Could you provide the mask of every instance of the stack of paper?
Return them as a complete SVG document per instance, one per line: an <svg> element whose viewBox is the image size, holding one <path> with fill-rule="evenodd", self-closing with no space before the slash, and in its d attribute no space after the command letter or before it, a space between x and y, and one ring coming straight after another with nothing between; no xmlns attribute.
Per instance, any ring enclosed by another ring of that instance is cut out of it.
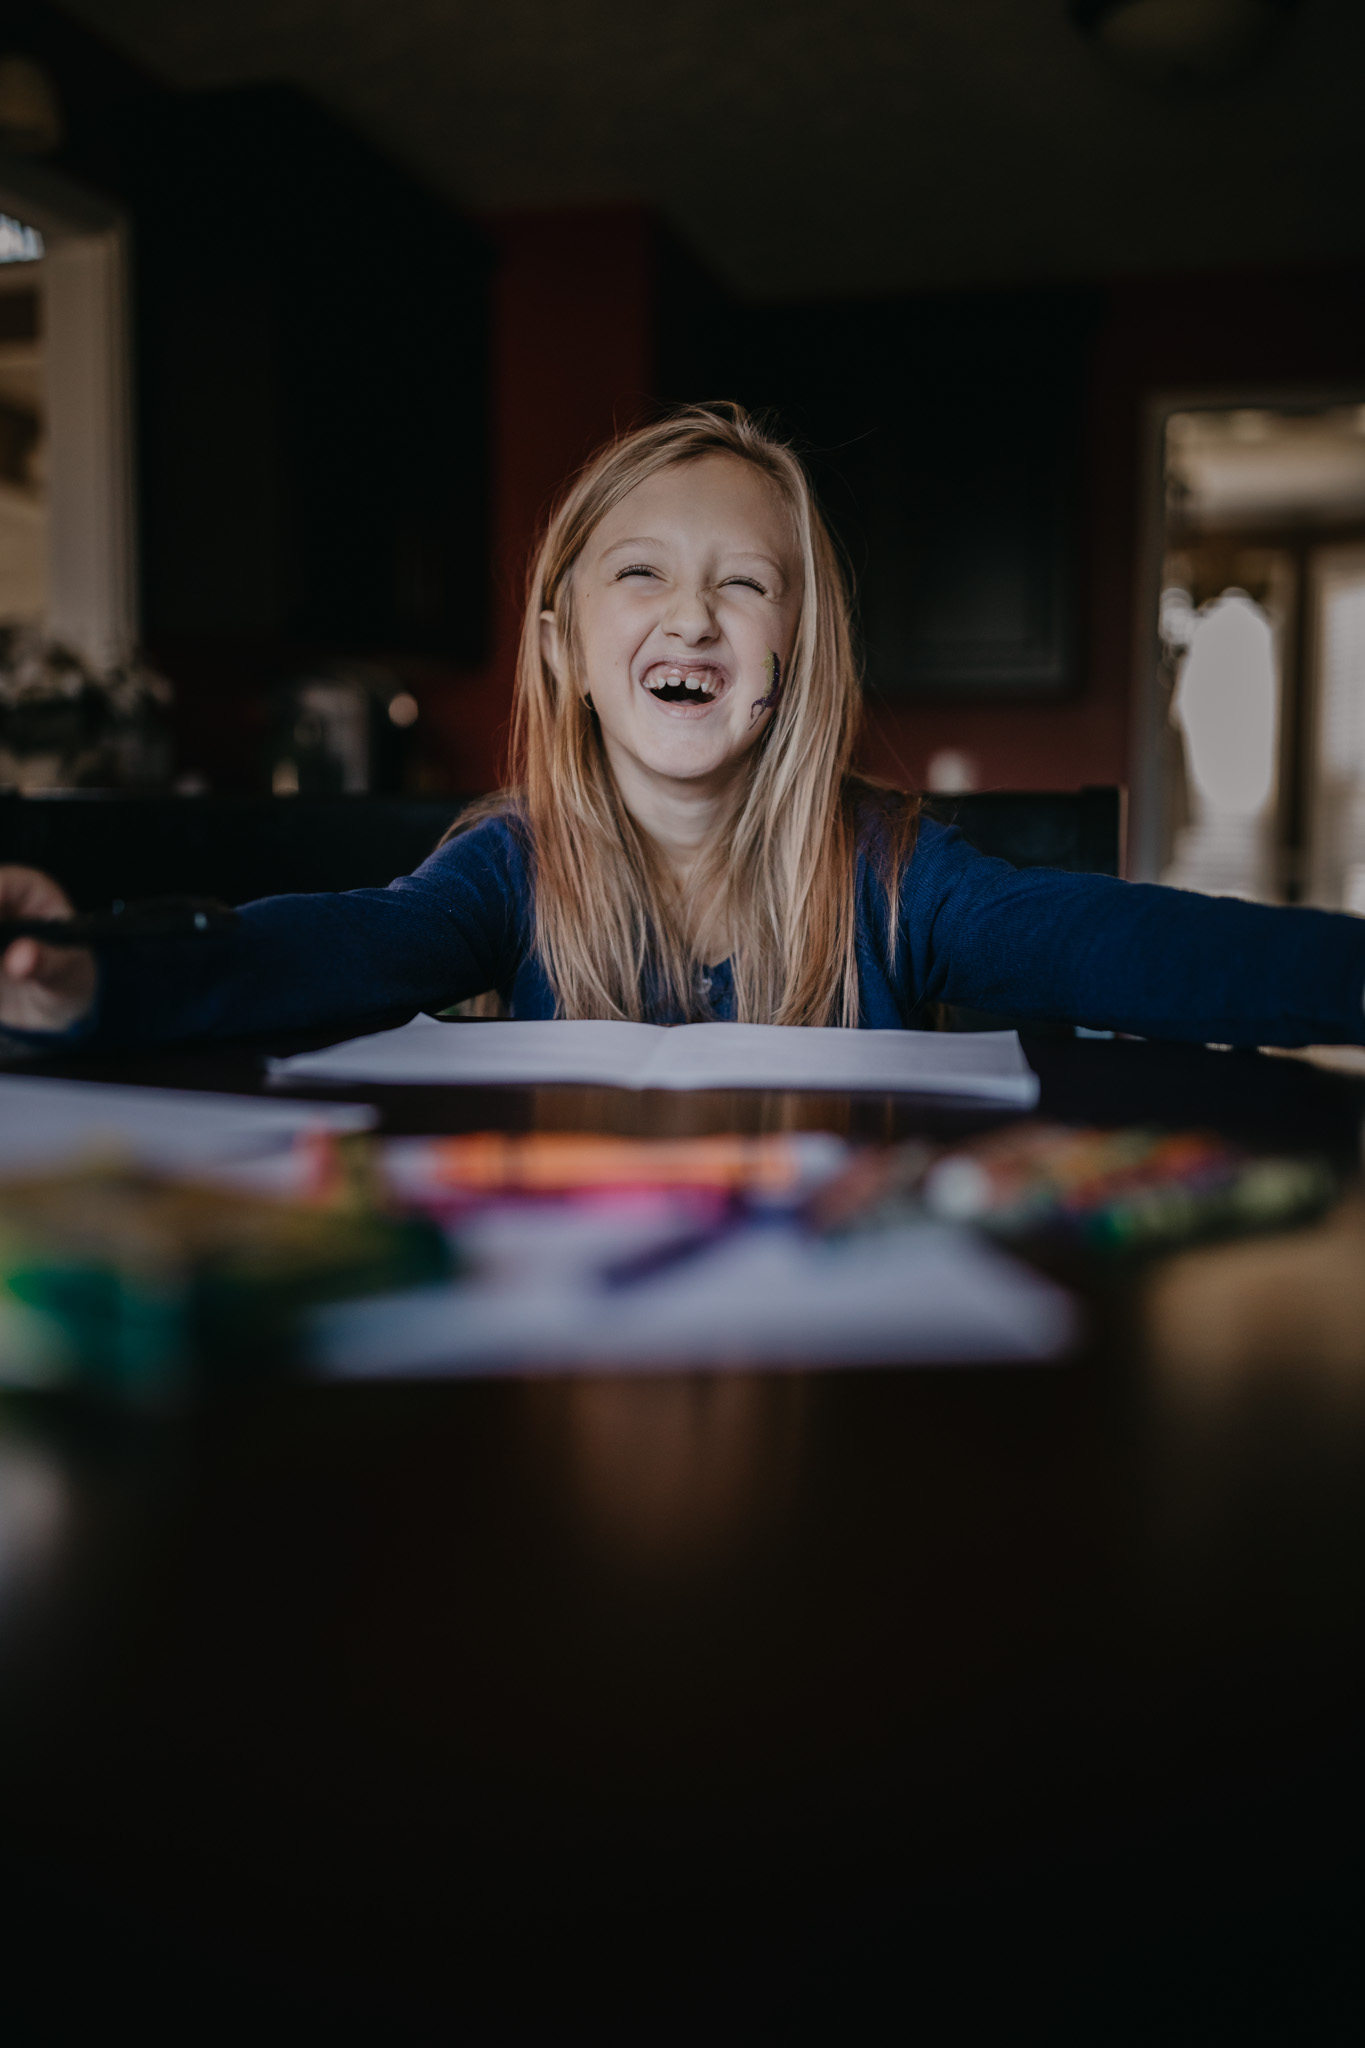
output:
<svg viewBox="0 0 1365 2048"><path fill-rule="evenodd" d="M1040 1088L1014 1031L958 1034L719 1023L666 1027L607 1021L445 1023L423 1016L402 1027L271 1063L272 1078L281 1081L313 1080L341 1085L410 1083L495 1086L561 1083L668 1089L774 1089L923 1094L972 1099L1025 1110L1036 1104Z"/></svg>
<svg viewBox="0 0 1365 2048"><path fill-rule="evenodd" d="M0 1175L31 1174L101 1152L115 1152L148 1167L175 1172L286 1151L301 1132L311 1129L354 1130L371 1127L377 1118L369 1105L331 1105L21 1076L0 1076Z"/></svg>

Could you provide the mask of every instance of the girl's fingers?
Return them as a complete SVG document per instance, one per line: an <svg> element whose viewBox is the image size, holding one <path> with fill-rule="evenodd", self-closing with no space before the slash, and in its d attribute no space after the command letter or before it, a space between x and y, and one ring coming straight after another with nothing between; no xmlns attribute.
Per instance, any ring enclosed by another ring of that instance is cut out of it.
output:
<svg viewBox="0 0 1365 2048"><path fill-rule="evenodd" d="M23 938L13 942L5 953L0 964L5 974L16 980L30 979L38 973L40 947L31 939Z"/></svg>
<svg viewBox="0 0 1365 2048"><path fill-rule="evenodd" d="M94 956L88 949L50 947L26 937L13 942L0 957L0 1026L43 1031L62 1031L88 1012L95 995L97 977Z"/></svg>
<svg viewBox="0 0 1365 2048"><path fill-rule="evenodd" d="M88 949L53 947L29 937L14 940L0 956L0 1025L47 1032L65 1030L89 1011L96 992L97 976L94 956ZM39 870L0 865L0 918L70 917L73 907L58 884Z"/></svg>
<svg viewBox="0 0 1365 2048"><path fill-rule="evenodd" d="M72 906L64 891L51 877L38 870L0 864L0 915L14 917L62 917L71 915Z"/></svg>
<svg viewBox="0 0 1365 2048"><path fill-rule="evenodd" d="M89 957L84 950L47 946L31 938L22 938L13 942L0 960L0 968L11 980L32 982L44 986L60 987L81 977L83 961Z"/></svg>
<svg viewBox="0 0 1365 2048"><path fill-rule="evenodd" d="M17 943L28 948L28 963L24 978L41 987L63 991L82 982L90 956L84 949L53 947L31 939Z"/></svg>

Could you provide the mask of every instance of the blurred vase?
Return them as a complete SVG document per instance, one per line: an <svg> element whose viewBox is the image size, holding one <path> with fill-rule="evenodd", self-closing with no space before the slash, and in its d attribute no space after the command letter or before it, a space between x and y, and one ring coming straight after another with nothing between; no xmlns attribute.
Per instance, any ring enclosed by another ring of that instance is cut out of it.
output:
<svg viewBox="0 0 1365 2048"><path fill-rule="evenodd" d="M49 640L36 627L0 627L0 785L27 792L81 788L153 788L167 785L171 776L170 683L137 660L98 675L69 650Z"/></svg>
<svg viewBox="0 0 1365 2048"><path fill-rule="evenodd" d="M389 670L358 664L339 664L293 680L280 692L269 760L270 787L276 795L330 796L400 789L410 730L419 716L417 703Z"/></svg>
<svg viewBox="0 0 1365 2048"><path fill-rule="evenodd" d="M1161 878L1166 884L1207 892L1273 900L1277 893L1274 807L1279 736L1279 675L1274 629L1269 614L1240 589L1232 588L1188 618L1187 645L1172 704L1172 719L1183 735L1192 821L1177 835L1172 861Z"/></svg>

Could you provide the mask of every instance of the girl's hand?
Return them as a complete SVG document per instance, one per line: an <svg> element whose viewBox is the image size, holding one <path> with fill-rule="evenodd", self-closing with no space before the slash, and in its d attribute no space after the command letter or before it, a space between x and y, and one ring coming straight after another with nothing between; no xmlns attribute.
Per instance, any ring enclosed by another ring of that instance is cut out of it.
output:
<svg viewBox="0 0 1365 2048"><path fill-rule="evenodd" d="M0 956L0 1024L28 1030L60 1032L83 1017L91 1007L97 987L94 955L88 949L49 946L27 937L14 940ZM38 870L0 865L0 923L13 918L67 918L73 914L71 903L56 882Z"/></svg>

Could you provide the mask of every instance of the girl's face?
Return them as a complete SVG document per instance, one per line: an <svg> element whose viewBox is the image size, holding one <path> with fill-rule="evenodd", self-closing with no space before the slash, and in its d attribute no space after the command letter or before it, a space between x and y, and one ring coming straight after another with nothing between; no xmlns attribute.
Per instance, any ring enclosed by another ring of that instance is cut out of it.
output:
<svg viewBox="0 0 1365 2048"><path fill-rule="evenodd" d="M627 803L642 782L725 786L766 728L788 669L802 597L800 561L789 515L775 487L751 463L720 453L666 469L637 486L595 529L573 569L574 602L581 657L580 688L592 697L610 764ZM552 612L542 618L543 648L551 668L562 675L563 651Z"/></svg>

